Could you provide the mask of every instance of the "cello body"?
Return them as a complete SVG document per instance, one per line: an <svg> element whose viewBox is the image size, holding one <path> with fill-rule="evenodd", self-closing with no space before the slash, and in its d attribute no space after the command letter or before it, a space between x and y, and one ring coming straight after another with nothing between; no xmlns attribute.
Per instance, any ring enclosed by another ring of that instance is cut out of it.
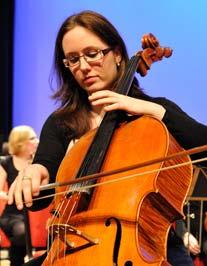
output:
<svg viewBox="0 0 207 266"><path fill-rule="evenodd" d="M112 175L97 180L96 185L91 194L87 209L77 212L74 208L74 202L80 198L76 193L56 196L54 200L54 207L56 214L50 222L49 229L53 241L47 256L42 265L107 266L147 266L169 265L166 259L166 252L168 232L174 221L183 217L183 207L192 179L192 165L190 164L180 167L162 170L166 167L173 166L185 162L190 162L189 156L185 156L158 163ZM164 157L183 150L169 133L165 125L157 119L147 116L143 116L128 123L122 123L115 131L101 168L101 172L135 164L158 158ZM95 129L84 135L73 147L63 160L58 170L57 181L65 181L75 178L78 170L83 161L95 134ZM66 191L64 187L58 187L56 193ZM103 181L109 183L98 186ZM119 182L114 182L114 180L121 178Z"/></svg>

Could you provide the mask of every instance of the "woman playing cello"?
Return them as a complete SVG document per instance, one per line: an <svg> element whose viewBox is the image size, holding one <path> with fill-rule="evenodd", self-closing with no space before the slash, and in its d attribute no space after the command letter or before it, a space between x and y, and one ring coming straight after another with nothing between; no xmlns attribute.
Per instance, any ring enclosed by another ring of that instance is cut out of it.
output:
<svg viewBox="0 0 207 266"><path fill-rule="evenodd" d="M18 208L23 209L23 194L26 207L32 207L32 197L39 195L41 186L55 181L55 177L59 166L65 154L70 153L70 149L79 138L89 131L99 126L105 114L115 110L121 110L125 112L130 116L149 115L163 122L174 137L182 147L186 149L206 144L207 127L194 120L181 110L176 104L165 98L161 97L152 97L146 94L139 86L138 80L134 79L128 96L122 95L116 92L116 86L126 70L126 65L128 58L126 47L122 39L117 31L109 21L100 14L90 11L85 11L69 17L65 20L59 30L56 41L55 50L55 68L58 79L59 86L54 96L55 99L60 101L61 105L56 111L49 116L44 125L41 133L39 146L32 165L28 167L25 171L20 173L9 192L9 205L15 200ZM177 261L172 262L171 255L167 260L175 266L193 265L182 243L179 243L179 247L174 252L174 256ZM43 208L47 203L42 203L34 204L33 208ZM207 156L207 152L201 154L192 156L193 159ZM85 265L91 265L88 261ZM178 250L179 256L175 255Z"/></svg>

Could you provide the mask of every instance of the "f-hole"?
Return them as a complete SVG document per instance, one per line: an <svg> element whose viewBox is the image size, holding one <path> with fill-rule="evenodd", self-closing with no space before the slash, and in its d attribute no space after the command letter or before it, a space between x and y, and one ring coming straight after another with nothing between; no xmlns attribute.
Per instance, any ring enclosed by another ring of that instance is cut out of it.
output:
<svg viewBox="0 0 207 266"><path fill-rule="evenodd" d="M133 266L133 263L130 261L126 261L128 262L125 262L124 266Z"/></svg>

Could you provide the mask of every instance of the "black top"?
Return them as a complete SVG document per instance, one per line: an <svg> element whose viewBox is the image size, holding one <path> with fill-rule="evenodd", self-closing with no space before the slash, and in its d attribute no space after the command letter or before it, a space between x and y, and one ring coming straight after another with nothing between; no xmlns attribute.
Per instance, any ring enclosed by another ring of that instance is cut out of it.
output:
<svg viewBox="0 0 207 266"><path fill-rule="evenodd" d="M5 156L4 159L1 160L1 166L3 167L7 174L7 178L8 188L9 188L17 176L18 175L18 171L15 167L13 161L12 156ZM11 204L13 205L6 205L6 206L4 210L2 215L13 214L22 214L23 212L17 209L15 204Z"/></svg>
<svg viewBox="0 0 207 266"><path fill-rule="evenodd" d="M198 122L189 116L184 112L176 104L169 100L165 98L160 97L156 98L149 97L148 99L153 102L157 103L163 106L166 110L165 114L162 121L167 127L169 131L183 148L186 149L202 145L207 144L207 126L204 125ZM68 145L71 140L67 136L66 132L54 114L54 113L49 116L44 125L40 137L40 143L37 150L33 163L39 163L43 165L48 169L50 176L50 182L54 182L58 168L66 152ZM195 159L203 157L207 157L207 152L203 152L203 153L192 155L192 159ZM207 166L207 162L202 162L203 165Z"/></svg>

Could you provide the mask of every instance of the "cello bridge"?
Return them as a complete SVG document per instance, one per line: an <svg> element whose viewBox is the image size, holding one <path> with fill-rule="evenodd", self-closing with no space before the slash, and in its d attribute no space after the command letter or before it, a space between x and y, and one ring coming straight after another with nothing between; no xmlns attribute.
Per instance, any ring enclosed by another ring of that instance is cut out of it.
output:
<svg viewBox="0 0 207 266"><path fill-rule="evenodd" d="M94 245L98 244L99 243L99 239L97 238L95 238L82 231L78 229L73 226L66 224L54 224L56 225L51 225L49 229L50 230L50 234L54 234L53 235L58 237L65 243L66 243L69 248L74 248L76 247L75 243L71 241L68 239L68 235L75 235L87 241L88 241L89 244Z"/></svg>

